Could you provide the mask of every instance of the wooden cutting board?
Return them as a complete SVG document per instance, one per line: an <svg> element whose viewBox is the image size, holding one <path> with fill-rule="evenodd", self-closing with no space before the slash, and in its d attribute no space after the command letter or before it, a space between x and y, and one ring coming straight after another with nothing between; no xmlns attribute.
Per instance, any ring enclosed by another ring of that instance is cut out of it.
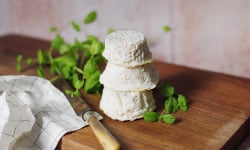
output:
<svg viewBox="0 0 250 150"><path fill-rule="evenodd" d="M186 112L178 112L173 115L177 117L177 121L174 125L170 125L158 122L150 123L141 120L122 122L111 120L100 111L98 107L100 98L96 95L85 95L85 97L93 108L102 114L105 118L102 122L119 141L122 145L122 149L127 150L144 150L148 149L152 150L169 149L234 149L243 141L250 132L250 79L242 78L211 72L188 68L156 61L155 65L160 75L160 82L167 81L173 85L178 93L182 93L187 97L189 104L189 110ZM15 35L11 35L0 38L0 75L18 74L15 70L15 60L18 53L35 56L35 51L39 48L49 48L49 43L45 41ZM81 149L102 149L89 126L82 129L63 136L57 147L58 150ZM162 111L164 98L160 96L159 91L155 90L153 92L157 103L158 111ZM30 67L22 74L35 75L34 68Z"/></svg>

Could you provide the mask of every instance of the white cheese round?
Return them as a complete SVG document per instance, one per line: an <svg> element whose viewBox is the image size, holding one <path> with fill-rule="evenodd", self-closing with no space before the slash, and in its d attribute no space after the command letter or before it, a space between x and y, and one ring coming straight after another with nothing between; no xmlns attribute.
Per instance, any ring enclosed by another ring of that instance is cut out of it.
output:
<svg viewBox="0 0 250 150"><path fill-rule="evenodd" d="M152 63L145 64L141 66L137 67L133 67L131 68L118 66L108 62L105 69L101 75L100 78L100 82L105 85L104 86L114 90L121 91L141 91L150 90L156 87L157 84L159 79L158 77L158 73Z"/></svg>
<svg viewBox="0 0 250 150"><path fill-rule="evenodd" d="M121 92L112 90L108 88L104 87L103 92L100 103L100 107L106 115L115 120L124 121L132 121L136 119L142 118L144 113L149 111L153 111L156 107L154 98L153 97L152 92L151 90L138 92L131 92L127 91Z"/></svg>
<svg viewBox="0 0 250 150"><path fill-rule="evenodd" d="M143 34L135 31L115 31L107 36L105 40L105 48L103 54L104 57L111 63L123 66L130 67L140 66L141 65L152 62L152 54L149 50L146 40Z"/></svg>

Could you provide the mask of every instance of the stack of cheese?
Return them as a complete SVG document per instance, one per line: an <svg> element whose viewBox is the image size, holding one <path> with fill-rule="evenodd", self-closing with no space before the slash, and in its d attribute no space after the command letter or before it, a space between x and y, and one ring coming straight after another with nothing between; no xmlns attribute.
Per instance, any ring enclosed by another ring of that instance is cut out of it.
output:
<svg viewBox="0 0 250 150"><path fill-rule="evenodd" d="M156 106L151 90L155 87L158 81L158 74L152 63L152 53L150 52L143 34L135 31L117 31L108 35L105 40L105 49L103 55L108 61L107 65L100 78L100 81L104 86L103 92L100 103L100 107L106 115L116 120L124 121L129 120L131 121L142 117L145 112L154 110Z"/></svg>

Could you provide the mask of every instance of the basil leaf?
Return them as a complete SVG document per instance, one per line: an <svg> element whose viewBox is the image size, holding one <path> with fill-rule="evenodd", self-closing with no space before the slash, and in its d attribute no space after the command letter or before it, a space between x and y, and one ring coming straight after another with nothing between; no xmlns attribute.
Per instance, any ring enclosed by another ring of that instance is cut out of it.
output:
<svg viewBox="0 0 250 150"><path fill-rule="evenodd" d="M102 53L104 49L104 44L100 42L96 41L93 41L90 49L90 52L92 56L97 55Z"/></svg>
<svg viewBox="0 0 250 150"><path fill-rule="evenodd" d="M173 115L169 114L163 114L162 116L161 114L162 121L163 121L168 124L173 124L174 123L176 119Z"/></svg>
<svg viewBox="0 0 250 150"><path fill-rule="evenodd" d="M16 69L19 73L21 71L22 67L21 63L23 58L23 55L19 54L16 59L17 63L16 65Z"/></svg>
<svg viewBox="0 0 250 150"><path fill-rule="evenodd" d="M69 79L71 75L70 73L71 71L71 67L67 66L63 66L61 70L62 75L64 79Z"/></svg>
<svg viewBox="0 0 250 150"><path fill-rule="evenodd" d="M73 92L74 96L81 96L79 90L80 89L77 89Z"/></svg>
<svg viewBox="0 0 250 150"><path fill-rule="evenodd" d="M113 28L109 28L107 32L107 35L115 31Z"/></svg>
<svg viewBox="0 0 250 150"><path fill-rule="evenodd" d="M75 38L73 46L75 49L84 50L85 48L83 44L81 44L85 42L86 41L82 42L81 42L76 39Z"/></svg>
<svg viewBox="0 0 250 150"><path fill-rule="evenodd" d="M44 78L45 77L43 69L41 66L38 66L37 71L38 76Z"/></svg>
<svg viewBox="0 0 250 150"><path fill-rule="evenodd" d="M160 91L164 96L169 97L173 95L174 95L175 91L174 87L171 85L167 83L163 83L160 88Z"/></svg>
<svg viewBox="0 0 250 150"><path fill-rule="evenodd" d="M70 95L72 98L74 96L74 92L70 90L65 90L65 92L64 90L65 94Z"/></svg>
<svg viewBox="0 0 250 150"><path fill-rule="evenodd" d="M92 35L88 35L87 37L87 41L93 42L94 41L98 41L98 38L96 36Z"/></svg>
<svg viewBox="0 0 250 150"><path fill-rule="evenodd" d="M21 62L23 58L23 55L19 54L17 57L17 62Z"/></svg>
<svg viewBox="0 0 250 150"><path fill-rule="evenodd" d="M60 54L65 54L65 53L70 51L71 49L70 45L65 44L61 44L63 45L59 45L61 46L57 49Z"/></svg>
<svg viewBox="0 0 250 150"><path fill-rule="evenodd" d="M50 58L51 56L48 51L46 51L39 49L37 52L37 60L39 65L45 64L49 64L50 62Z"/></svg>
<svg viewBox="0 0 250 150"><path fill-rule="evenodd" d="M94 22L97 16L97 13L94 11L92 11L88 13L84 20L85 25L86 24L89 24L93 22L93 20Z"/></svg>
<svg viewBox="0 0 250 150"><path fill-rule="evenodd" d="M178 99L178 104L181 110L183 111L187 111L188 108L187 103L186 97L181 94L178 94L178 98L177 101Z"/></svg>
<svg viewBox="0 0 250 150"><path fill-rule="evenodd" d="M93 57L89 59L85 65L83 70L83 74L85 78L88 78L94 73L98 70L98 66L94 58L95 57Z"/></svg>
<svg viewBox="0 0 250 150"><path fill-rule="evenodd" d="M40 64L40 65L44 63L44 60L43 51L39 49L37 52L37 56L38 64Z"/></svg>
<svg viewBox="0 0 250 150"><path fill-rule="evenodd" d="M177 112L179 108L178 102L174 96L172 99L172 103L173 107L172 112Z"/></svg>
<svg viewBox="0 0 250 150"><path fill-rule="evenodd" d="M31 65L33 63L33 59L32 58L28 58L26 61L26 64Z"/></svg>
<svg viewBox="0 0 250 150"><path fill-rule="evenodd" d="M55 27L51 27L50 30L51 33L57 32L57 28Z"/></svg>
<svg viewBox="0 0 250 150"><path fill-rule="evenodd" d="M148 112L145 112L143 115L144 120L148 122L154 122L158 120L159 114L157 112L153 112L152 111Z"/></svg>
<svg viewBox="0 0 250 150"><path fill-rule="evenodd" d="M53 63L55 63L59 65L60 66L66 66L64 65L68 66L71 66L72 67L76 65L77 63L75 59L71 57L67 56L59 56L61 57L54 58Z"/></svg>
<svg viewBox="0 0 250 150"><path fill-rule="evenodd" d="M81 30L81 26L74 21L72 21L71 24L74 30L78 32L82 31Z"/></svg>
<svg viewBox="0 0 250 150"><path fill-rule="evenodd" d="M71 81L72 79L72 81L73 87L75 83L79 80L78 75L78 73L73 73L72 77ZM76 88L76 87L75 86L75 88Z"/></svg>
<svg viewBox="0 0 250 150"><path fill-rule="evenodd" d="M173 97L170 97L166 99L164 104L165 108L165 111L168 113L172 113L174 108L173 99Z"/></svg>
<svg viewBox="0 0 250 150"><path fill-rule="evenodd" d="M76 87L77 91L78 89L82 88L84 84L84 80L79 80L75 81L73 85L75 89Z"/></svg>
<svg viewBox="0 0 250 150"><path fill-rule="evenodd" d="M164 27L162 28L164 32L168 32L172 30L171 29L169 26L165 25L166 26L162 26Z"/></svg>
<svg viewBox="0 0 250 150"><path fill-rule="evenodd" d="M84 90L88 93L97 93L101 86L100 81L99 83L99 78L101 73L98 71L95 72L90 76L87 78L84 86Z"/></svg>
<svg viewBox="0 0 250 150"><path fill-rule="evenodd" d="M51 41L51 47L56 49L59 50L62 44L63 46L64 43L64 38L63 40L62 36L58 35Z"/></svg>

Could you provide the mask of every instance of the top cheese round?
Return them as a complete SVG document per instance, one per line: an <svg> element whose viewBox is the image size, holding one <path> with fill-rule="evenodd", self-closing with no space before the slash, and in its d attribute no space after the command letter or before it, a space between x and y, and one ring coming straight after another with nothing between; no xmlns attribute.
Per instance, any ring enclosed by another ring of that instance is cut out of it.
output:
<svg viewBox="0 0 250 150"><path fill-rule="evenodd" d="M149 50L146 40L143 34L135 31L117 31L108 35L105 40L105 48L103 54L104 57L109 61L114 64L127 67L133 67L142 65L147 63L151 63L152 61L152 54Z"/></svg>

